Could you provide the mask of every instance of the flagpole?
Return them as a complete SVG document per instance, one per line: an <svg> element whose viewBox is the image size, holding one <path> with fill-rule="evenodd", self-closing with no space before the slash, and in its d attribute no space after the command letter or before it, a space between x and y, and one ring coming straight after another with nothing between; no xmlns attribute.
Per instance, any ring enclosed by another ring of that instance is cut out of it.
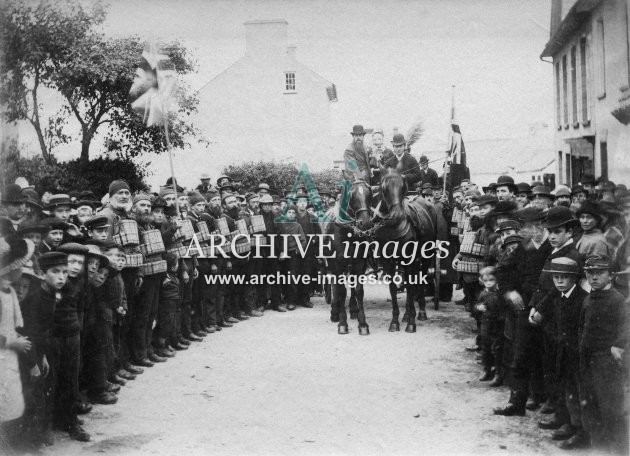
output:
<svg viewBox="0 0 630 456"><path fill-rule="evenodd" d="M168 115L164 112L164 124L165 136L170 166L171 176L173 187L175 194L175 207L178 218L180 217L180 213L178 201L177 187L177 183L175 177L173 162L172 151L172 146L170 140L168 124Z"/></svg>
<svg viewBox="0 0 630 456"><path fill-rule="evenodd" d="M452 122L455 116L455 101L454 97L455 89L455 85L452 85L452 97L451 114L451 118L449 122L448 130L447 147L449 148L451 147L452 137ZM443 180L443 195L446 194L446 186L448 172L447 174L446 170L449 169L450 171L450 164L448 164L448 159L450 156L450 149L449 150L449 156L446 158L445 163L446 164L445 169Z"/></svg>

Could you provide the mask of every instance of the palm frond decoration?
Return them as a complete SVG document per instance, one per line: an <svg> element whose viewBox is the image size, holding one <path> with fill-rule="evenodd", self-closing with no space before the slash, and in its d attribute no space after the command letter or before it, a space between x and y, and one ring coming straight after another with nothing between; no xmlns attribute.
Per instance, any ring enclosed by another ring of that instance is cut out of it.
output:
<svg viewBox="0 0 630 456"><path fill-rule="evenodd" d="M423 121L418 121L412 125L408 132L406 136L407 140L407 147L410 148L415 142L421 138L424 133L424 128Z"/></svg>

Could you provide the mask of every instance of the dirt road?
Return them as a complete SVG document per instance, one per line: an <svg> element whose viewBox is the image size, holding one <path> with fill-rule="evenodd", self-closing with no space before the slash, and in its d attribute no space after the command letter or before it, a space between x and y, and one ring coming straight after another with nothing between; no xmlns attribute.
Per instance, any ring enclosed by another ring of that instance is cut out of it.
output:
<svg viewBox="0 0 630 456"><path fill-rule="evenodd" d="M97 407L84 419L93 441L83 445L59 435L57 443L43 452L62 456L94 454L133 455L239 455L260 454L268 455L503 454L566 454L552 444L547 432L536 428L537 412L520 419L491 416L492 407L505 402L509 394L505 388L492 389L476 380L481 370L473 355L463 349L472 342L472 321L462 309L449 302L438 312L429 309L429 322L418 323L418 333L388 333L390 310L385 287L367 288L367 313L372 335L359 337L354 320L349 335L339 336L329 318L329 309L321 297L314 299L315 307L282 314L273 311L210 336L168 362L151 368L121 391L117 405Z"/></svg>

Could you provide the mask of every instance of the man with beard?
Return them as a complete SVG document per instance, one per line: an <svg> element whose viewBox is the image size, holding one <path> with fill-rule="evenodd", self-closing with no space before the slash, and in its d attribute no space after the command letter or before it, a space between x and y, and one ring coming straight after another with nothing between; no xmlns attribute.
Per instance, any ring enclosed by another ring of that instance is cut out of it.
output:
<svg viewBox="0 0 630 456"><path fill-rule="evenodd" d="M200 336L205 336L211 333L215 332L214 325L208 324L210 314L215 312L214 306L215 302L211 300L210 285L203 279L204 275L209 274L216 270L216 264L213 268L213 260L206 258L197 258L198 270L200 278L193 281L191 326L194 333ZM189 196L190 211L188 214L188 218L191 222L196 233L198 233L200 224L205 223L210 232L215 231L213 219L210 215L205 213L207 203L204 197L198 192L191 192Z"/></svg>
<svg viewBox="0 0 630 456"><path fill-rule="evenodd" d="M96 201L84 200L79 200L76 204L76 214L71 217L71 223L77 226L82 235L85 240L89 238L87 229L84 224L94 215L98 203Z"/></svg>
<svg viewBox="0 0 630 456"><path fill-rule="evenodd" d="M13 231L16 232L19 225L26 213L26 198L23 194L20 186L16 184L10 184L3 190L1 202L4 214L10 221L13 227Z"/></svg>
<svg viewBox="0 0 630 456"><path fill-rule="evenodd" d="M344 159L345 167L343 171L343 176L346 181L351 182L361 179L365 180L371 186L371 175L369 165L369 156L365 149L363 140L366 133L362 125L354 125L351 133L352 137L352 142L346 148L344 152Z"/></svg>
<svg viewBox="0 0 630 456"><path fill-rule="evenodd" d="M231 284L227 286L226 305L231 311L231 315L238 320L247 320L250 316L261 317L262 313L254 308L254 291L253 286L247 283L241 284ZM239 205L238 200L234 194L225 194L223 197L223 203L224 213L231 231L236 229L235 221L243 219ZM235 255L232 255L231 262L232 267L231 274L237 276L243 276L246 283L252 274L252 265L248 258L239 258Z"/></svg>
<svg viewBox="0 0 630 456"><path fill-rule="evenodd" d="M110 183L109 190L109 202L97 213L108 217L109 230L108 239L113 239L114 230L117 230L121 220L127 219L131 219L130 213L133 203L129 186L126 181L119 180L115 180ZM125 286L125 294L127 298L128 311L128 315L134 315L134 307L136 304L138 293L142 285L143 279L143 275L139 268L135 267L126 267L120 272ZM124 369L134 374L141 374L144 370L125 362ZM130 336L126 342L130 353L133 353L133 338ZM149 367L154 364L148 360L143 365ZM126 247L120 246L123 251L128 250ZM130 327L134 322L129 322Z"/></svg>
<svg viewBox="0 0 630 456"><path fill-rule="evenodd" d="M281 289L280 285L276 283L270 284L265 281L257 287L258 310L270 308L279 312L287 312L286 307L281 302ZM254 273L270 276L276 276L279 269L278 259L271 255L272 251L271 246L261 246L260 253L262 257L258 263L258 268ZM277 234L274 218L276 217L273 211L273 198L269 195L264 195L260 197L260 208L265 224L265 236L273 235ZM276 256L279 249L277 244L273 252ZM267 297L269 293L271 303L267 306ZM266 244L270 244L269 240Z"/></svg>
<svg viewBox="0 0 630 456"><path fill-rule="evenodd" d="M188 340L198 342L202 341L205 334L200 332L194 333L192 326L193 288L194 280L198 278L197 263L196 258L191 257L189 258L181 258L180 271L180 285L182 292L181 312L179 329L184 340ZM186 218L189 212L189 202L188 195L179 192L177 199L181 218ZM176 217L172 217L171 220L176 220Z"/></svg>
<svg viewBox="0 0 630 456"><path fill-rule="evenodd" d="M134 363L143 366L153 363L167 360L155 353L151 344L152 338L152 329L158 313L159 292L163 278L163 274L152 274L144 277L142 285L139 291L138 298L130 316L131 352ZM152 225L151 205L150 196L144 193L139 193L133 199L133 206L132 211L140 233L156 228Z"/></svg>
<svg viewBox="0 0 630 456"><path fill-rule="evenodd" d="M246 195L246 199L248 208L247 209L247 213L250 215L259 215L260 213L259 202L259 195L256 193L251 192Z"/></svg>
<svg viewBox="0 0 630 456"><path fill-rule="evenodd" d="M232 327L234 322L239 321L231 317L227 319L224 316L224 307L226 295L226 284L210 284L209 297L210 301L214 303L214 314L210 310L210 317L208 321L210 326L214 326L216 331L220 331L223 328ZM221 204L221 197L216 190L208 193L208 205L206 211L212 217L213 221L223 217L223 208ZM219 254L214 261L217 269L212 273L217 274L226 274L231 267L231 262L223 257ZM234 321L228 321L232 318Z"/></svg>
<svg viewBox="0 0 630 456"><path fill-rule="evenodd" d="M384 165L388 170L392 170L400 174L406 182L407 189L413 189L415 185L421 178L421 173L418 163L414 157L405 152L406 148L406 142L403 134L398 133L393 136L392 144L394 151L393 155Z"/></svg>

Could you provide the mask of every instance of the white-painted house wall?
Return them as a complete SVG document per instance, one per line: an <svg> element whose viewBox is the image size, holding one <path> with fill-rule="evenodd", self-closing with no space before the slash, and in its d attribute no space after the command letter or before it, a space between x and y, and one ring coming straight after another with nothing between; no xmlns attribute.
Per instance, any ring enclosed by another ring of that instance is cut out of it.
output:
<svg viewBox="0 0 630 456"><path fill-rule="evenodd" d="M295 56L295 47L287 45L287 22L283 20L265 21L252 21L245 23L246 47L244 56L212 80L200 93L199 126L212 143L208 151L216 167L247 160L294 160L300 163L305 161L312 167L330 166L331 119L330 102L325 89L333 84L299 62ZM295 72L296 91L287 91L285 85L285 72Z"/></svg>

